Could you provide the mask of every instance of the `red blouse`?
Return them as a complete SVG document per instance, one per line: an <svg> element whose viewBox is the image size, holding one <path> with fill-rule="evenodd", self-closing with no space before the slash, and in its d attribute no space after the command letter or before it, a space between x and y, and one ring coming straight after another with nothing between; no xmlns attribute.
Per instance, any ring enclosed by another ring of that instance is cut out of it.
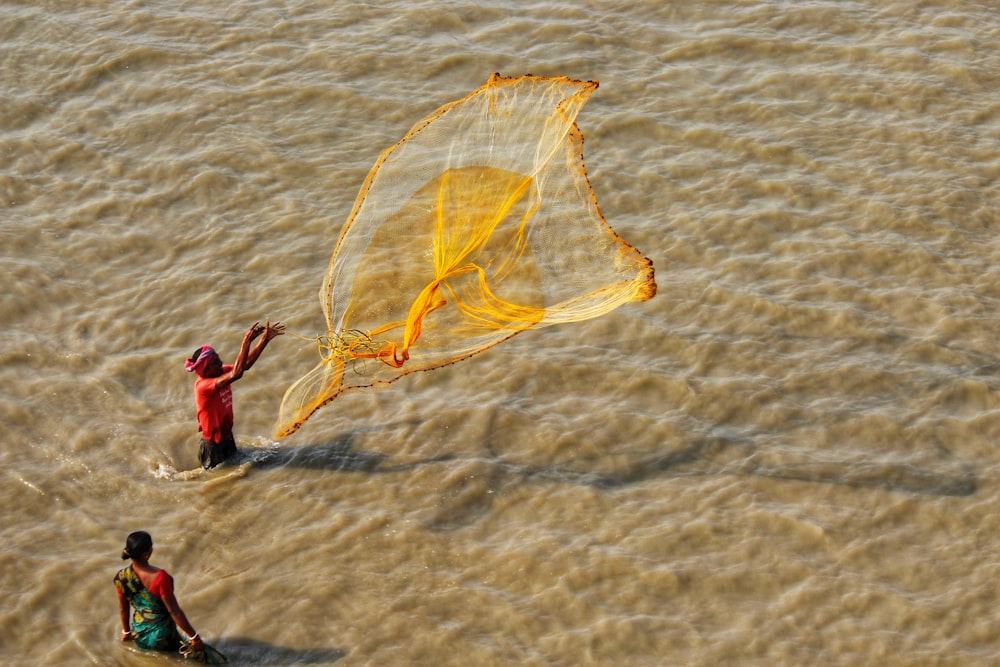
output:
<svg viewBox="0 0 1000 667"><path fill-rule="evenodd" d="M166 571L161 569L157 574L148 590L152 594L161 599L165 596L173 593L174 589L173 578Z"/></svg>

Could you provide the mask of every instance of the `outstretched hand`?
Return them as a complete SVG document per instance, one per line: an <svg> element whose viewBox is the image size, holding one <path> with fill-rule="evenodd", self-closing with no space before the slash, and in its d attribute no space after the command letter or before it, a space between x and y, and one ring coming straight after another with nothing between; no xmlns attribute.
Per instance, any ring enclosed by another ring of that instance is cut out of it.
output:
<svg viewBox="0 0 1000 667"><path fill-rule="evenodd" d="M272 325L268 320L263 327L258 321L249 327L245 335L246 340L251 341L263 335L266 343L278 336L284 334L285 330L285 326L279 322Z"/></svg>
<svg viewBox="0 0 1000 667"><path fill-rule="evenodd" d="M242 377L244 371L248 370L254 365L268 343L274 338L285 333L285 326L279 322L271 324L269 320L262 326L258 321L249 327L244 336L242 347L231 372L227 384L232 382ZM251 350L250 346L253 339L260 339ZM226 379L222 377L217 379L215 386L220 387L219 381Z"/></svg>
<svg viewBox="0 0 1000 667"><path fill-rule="evenodd" d="M285 333L285 325L278 322L272 325L268 320L263 328L262 332L265 337L265 341L269 341L276 337Z"/></svg>
<svg viewBox="0 0 1000 667"><path fill-rule="evenodd" d="M261 335L266 329L260 325L258 321L251 325L247 330L243 339L248 342L252 341Z"/></svg>

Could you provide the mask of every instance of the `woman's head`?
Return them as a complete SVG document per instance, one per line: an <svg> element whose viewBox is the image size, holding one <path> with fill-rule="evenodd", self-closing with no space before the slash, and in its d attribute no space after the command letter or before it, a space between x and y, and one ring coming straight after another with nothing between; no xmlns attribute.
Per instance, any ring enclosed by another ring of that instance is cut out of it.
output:
<svg viewBox="0 0 1000 667"><path fill-rule="evenodd" d="M123 560L142 558L148 554L152 549L152 539L150 535L143 531L137 531L132 533L127 537L126 544L122 552L121 556Z"/></svg>

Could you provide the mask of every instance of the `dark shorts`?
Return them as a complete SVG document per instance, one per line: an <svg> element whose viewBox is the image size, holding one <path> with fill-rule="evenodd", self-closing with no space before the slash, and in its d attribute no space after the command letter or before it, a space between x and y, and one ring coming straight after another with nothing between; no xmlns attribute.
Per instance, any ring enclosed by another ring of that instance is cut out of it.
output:
<svg viewBox="0 0 1000 667"><path fill-rule="evenodd" d="M199 456L202 466L206 469L210 469L218 465L237 453L234 437L232 435L218 443L205 439L201 440Z"/></svg>

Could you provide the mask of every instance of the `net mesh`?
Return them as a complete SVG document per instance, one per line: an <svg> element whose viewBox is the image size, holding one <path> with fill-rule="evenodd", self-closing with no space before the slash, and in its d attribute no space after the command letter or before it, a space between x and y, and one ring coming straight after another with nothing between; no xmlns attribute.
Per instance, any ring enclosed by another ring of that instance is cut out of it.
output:
<svg viewBox="0 0 1000 667"><path fill-rule="evenodd" d="M319 296L327 315L328 333L318 338L322 358L317 366L288 389L281 404L276 437L291 435L319 408L347 390L386 385L410 373L436 368L468 357L528 329L598 317L623 304L652 298L656 291L652 263L611 229L600 213L583 164L583 138L574 120L598 84L565 78L505 77L495 73L484 86L462 99L446 105L415 125L399 142L382 153L365 180L338 241Z"/></svg>

